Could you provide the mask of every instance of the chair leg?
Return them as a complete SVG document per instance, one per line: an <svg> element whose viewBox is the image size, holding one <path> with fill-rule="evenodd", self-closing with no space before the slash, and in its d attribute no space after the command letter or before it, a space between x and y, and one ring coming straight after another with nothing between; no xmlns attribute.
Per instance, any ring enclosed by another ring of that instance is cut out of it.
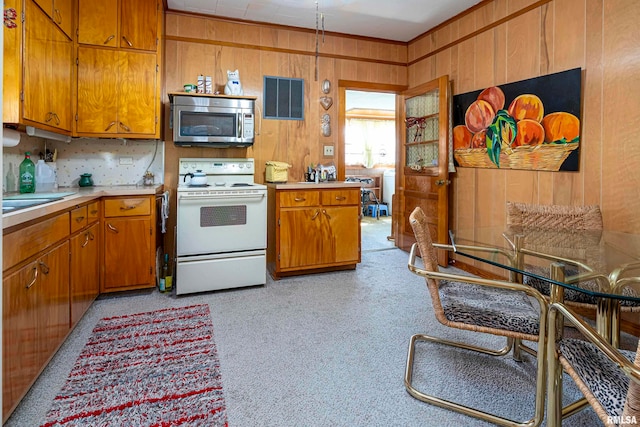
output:
<svg viewBox="0 0 640 427"><path fill-rule="evenodd" d="M423 334L414 334L410 340L406 366L404 384L409 394L418 400L490 422L499 425L509 427L535 427L540 425L544 414L545 374L545 363L544 357L538 359L538 367L536 397L536 405L534 418L524 422L520 422L501 417L473 408L451 401L426 394L414 388L412 384L415 347L416 341L432 342L475 351L494 356L502 356L508 354L514 347L514 339L507 337L507 344L502 349L496 350L486 348L439 338Z"/></svg>

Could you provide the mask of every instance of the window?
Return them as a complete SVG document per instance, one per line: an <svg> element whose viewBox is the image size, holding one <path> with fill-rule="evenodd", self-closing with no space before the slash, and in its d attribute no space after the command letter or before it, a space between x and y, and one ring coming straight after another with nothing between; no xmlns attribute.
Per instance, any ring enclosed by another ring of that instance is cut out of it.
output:
<svg viewBox="0 0 640 427"><path fill-rule="evenodd" d="M304 79L299 79L264 76L264 119L271 119L304 120Z"/></svg>
<svg viewBox="0 0 640 427"><path fill-rule="evenodd" d="M395 148L396 144L395 125L395 119L377 119L349 118L347 116L345 132L345 163L348 165L361 165L367 168L375 167L375 165L384 166L395 166Z"/></svg>
<svg viewBox="0 0 640 427"><path fill-rule="evenodd" d="M345 111L345 164L351 166L362 166L366 168L379 167L394 167L396 151L395 108L395 94L348 90L345 93L346 106Z"/></svg>

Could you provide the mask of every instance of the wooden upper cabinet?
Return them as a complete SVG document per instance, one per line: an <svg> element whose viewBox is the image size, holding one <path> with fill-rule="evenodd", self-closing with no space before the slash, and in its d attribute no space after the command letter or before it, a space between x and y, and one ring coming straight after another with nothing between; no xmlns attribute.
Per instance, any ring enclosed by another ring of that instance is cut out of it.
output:
<svg viewBox="0 0 640 427"><path fill-rule="evenodd" d="M158 5L157 0L126 0L107 2L96 2L92 0L79 0L78 9L78 42L82 44L151 51L156 51L158 34Z"/></svg>
<svg viewBox="0 0 640 427"><path fill-rule="evenodd" d="M118 1L103 1L97 2L93 0L78 0L78 43L112 47L118 47L118 37L117 33L118 25Z"/></svg>
<svg viewBox="0 0 640 427"><path fill-rule="evenodd" d="M112 50L78 46L78 71L77 134L86 136L103 134L105 135L139 137L159 137L159 132L156 91L158 82L156 62L157 57L154 53Z"/></svg>
<svg viewBox="0 0 640 427"><path fill-rule="evenodd" d="M26 1L25 18L24 68L22 117L26 120L48 126L55 130L71 131L71 92L72 70L71 66L72 54L72 41L31 1Z"/></svg>
<svg viewBox="0 0 640 427"><path fill-rule="evenodd" d="M156 51L157 45L157 30L158 8L157 0L121 0L121 18L120 47L152 51Z"/></svg>

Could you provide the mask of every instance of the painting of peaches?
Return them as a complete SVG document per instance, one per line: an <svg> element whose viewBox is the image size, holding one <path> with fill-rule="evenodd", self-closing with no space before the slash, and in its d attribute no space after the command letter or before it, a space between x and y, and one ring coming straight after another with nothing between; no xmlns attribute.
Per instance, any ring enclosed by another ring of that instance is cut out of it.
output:
<svg viewBox="0 0 640 427"><path fill-rule="evenodd" d="M454 158L457 166L468 167L554 171L577 171L579 163L581 88L581 68L574 69L508 84L488 87L484 89L453 96L453 140Z"/></svg>

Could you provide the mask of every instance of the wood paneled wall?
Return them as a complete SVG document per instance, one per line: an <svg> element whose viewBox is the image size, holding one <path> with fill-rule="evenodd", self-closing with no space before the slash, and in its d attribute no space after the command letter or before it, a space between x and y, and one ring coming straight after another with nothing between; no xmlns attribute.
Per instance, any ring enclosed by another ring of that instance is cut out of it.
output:
<svg viewBox="0 0 640 427"><path fill-rule="evenodd" d="M545 172L459 168L453 176L451 191L451 224L458 228L505 224L505 201L547 204L583 205L596 204L601 205L606 229L640 234L640 146L633 133L640 122L640 10L640 2L632 0L495 0L484 2L457 18L410 42L408 48L408 84L412 87L447 73L453 83L453 93L457 94L579 67L583 70L581 150L579 172Z"/></svg>
<svg viewBox="0 0 640 427"><path fill-rule="evenodd" d="M316 45L315 31L243 22L236 22L205 16L167 11L165 18L165 85L163 99L165 124L164 128L165 150L165 186L173 192L171 211L175 213L175 190L178 178L178 159L182 157L254 157L256 164L256 182L264 182L265 162L270 160L283 161L293 165L289 172L289 181L304 181L304 171L309 164L328 164L333 161L337 166L338 103L338 80L343 80L402 85L407 85L407 44L327 33L319 43L318 77L315 81ZM199 74L212 76L215 88L222 93L227 80L225 71L239 69L244 95L256 96L259 109L256 115L261 116L263 96L263 76L274 76L304 79L305 117L303 121L257 119L256 128L258 132L253 147L222 149L176 147L173 143L168 123L169 111L168 93L182 91L185 83L195 83ZM330 80L333 106L326 112L330 114L332 135L324 138L321 133L321 117L325 112L319 102L322 82L326 79ZM323 145L336 145L335 157L323 157ZM173 249L173 236L169 234L166 244L168 251ZM170 230L175 224L175 215L169 219Z"/></svg>

